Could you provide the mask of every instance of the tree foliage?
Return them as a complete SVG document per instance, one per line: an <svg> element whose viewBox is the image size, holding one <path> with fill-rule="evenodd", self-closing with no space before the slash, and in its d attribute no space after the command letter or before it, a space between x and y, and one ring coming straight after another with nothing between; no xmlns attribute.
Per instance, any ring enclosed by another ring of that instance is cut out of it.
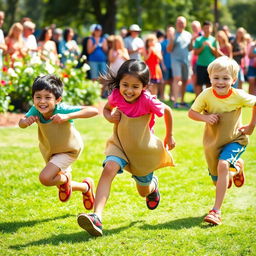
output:
<svg viewBox="0 0 256 256"><path fill-rule="evenodd" d="M148 0L58 0L0 0L0 8L6 12L6 21L4 27L6 32L12 23L19 20L25 16L31 17L35 22L39 28L53 23L60 27L72 26L77 30L87 28L93 23L101 23L105 33L111 34L123 26L128 26L134 23L140 24L144 31L150 31L158 29L164 29L169 25L174 25L177 17L181 15L186 16L189 24L193 19L202 22L206 20L214 21L214 0L156 0L152 1ZM250 33L256 34L256 28L253 21L256 11L256 0L230 0L225 5L219 0L219 21L221 25L226 24L233 28L241 26L245 27Z"/></svg>

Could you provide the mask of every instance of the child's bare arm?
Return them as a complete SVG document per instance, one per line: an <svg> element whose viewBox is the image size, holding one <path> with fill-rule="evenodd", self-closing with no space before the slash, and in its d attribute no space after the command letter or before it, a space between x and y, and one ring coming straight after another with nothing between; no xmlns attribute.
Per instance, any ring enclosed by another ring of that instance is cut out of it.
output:
<svg viewBox="0 0 256 256"><path fill-rule="evenodd" d="M79 111L74 112L66 114L57 114L53 115L50 119L55 123L62 123L72 119L83 118L89 118L94 116L98 114L99 112L97 108L90 106L85 106Z"/></svg>
<svg viewBox="0 0 256 256"><path fill-rule="evenodd" d="M38 117L39 116L28 116L30 117L25 117L20 119L19 123L19 127L22 128L26 128L31 125L35 122L39 120Z"/></svg>
<svg viewBox="0 0 256 256"><path fill-rule="evenodd" d="M252 112L252 117L250 123L239 128L239 129L243 134L250 135L253 133L256 123L256 106L254 106Z"/></svg>
<svg viewBox="0 0 256 256"><path fill-rule="evenodd" d="M121 114L119 110L117 108L115 111L111 111L114 109L108 104L110 103L107 102L104 107L103 112L104 117L110 122L113 123L117 123L119 122L121 118Z"/></svg>
<svg viewBox="0 0 256 256"><path fill-rule="evenodd" d="M164 140L164 144L165 148L167 146L169 150L173 149L174 148L176 144L173 135L173 120L171 108L166 105L164 105L165 107L164 113L164 117L166 128L166 135Z"/></svg>
<svg viewBox="0 0 256 256"><path fill-rule="evenodd" d="M189 118L190 118L196 121L200 121L205 122L211 125L218 123L219 119L219 115L217 114L202 114L191 109L190 109L188 113Z"/></svg>

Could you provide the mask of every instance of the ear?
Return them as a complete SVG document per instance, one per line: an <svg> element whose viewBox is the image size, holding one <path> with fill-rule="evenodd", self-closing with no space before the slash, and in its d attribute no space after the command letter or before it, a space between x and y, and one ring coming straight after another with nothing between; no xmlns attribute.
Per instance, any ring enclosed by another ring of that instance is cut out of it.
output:
<svg viewBox="0 0 256 256"><path fill-rule="evenodd" d="M62 97L61 96L57 99L56 100L56 104L58 104L62 101Z"/></svg>

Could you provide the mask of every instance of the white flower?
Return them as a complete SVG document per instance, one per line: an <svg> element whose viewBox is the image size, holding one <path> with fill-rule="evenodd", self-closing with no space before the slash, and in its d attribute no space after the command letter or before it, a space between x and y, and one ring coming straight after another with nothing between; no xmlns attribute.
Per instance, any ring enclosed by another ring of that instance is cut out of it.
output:
<svg viewBox="0 0 256 256"><path fill-rule="evenodd" d="M79 61L75 60L73 62L76 67L78 63L78 62Z"/></svg>
<svg viewBox="0 0 256 256"><path fill-rule="evenodd" d="M69 58L66 62L66 64L71 64L72 62Z"/></svg>
<svg viewBox="0 0 256 256"><path fill-rule="evenodd" d="M24 65L20 62L14 62L13 66L16 68L17 67L22 67Z"/></svg>
<svg viewBox="0 0 256 256"><path fill-rule="evenodd" d="M64 83L68 83L69 80L66 76L63 80Z"/></svg>
<svg viewBox="0 0 256 256"><path fill-rule="evenodd" d="M82 62L83 61L87 59L86 55L83 55L81 58Z"/></svg>
<svg viewBox="0 0 256 256"><path fill-rule="evenodd" d="M61 58L62 56L62 54L58 54L58 57Z"/></svg>
<svg viewBox="0 0 256 256"><path fill-rule="evenodd" d="M76 72L73 70L70 72L71 76L76 76Z"/></svg>
<svg viewBox="0 0 256 256"><path fill-rule="evenodd" d="M7 72L9 76L10 75L12 77L18 77L17 73L15 72L13 68L9 68Z"/></svg>
<svg viewBox="0 0 256 256"><path fill-rule="evenodd" d="M25 73L32 75L34 72L33 68L32 67L28 67L24 70L24 74Z"/></svg>
<svg viewBox="0 0 256 256"><path fill-rule="evenodd" d="M46 62L45 64L45 68L46 70L49 74L53 74L55 71L55 69L50 63Z"/></svg>
<svg viewBox="0 0 256 256"><path fill-rule="evenodd" d="M81 68L83 72L88 72L86 71L90 70L90 66L86 63L84 64L83 64L82 68Z"/></svg>
<svg viewBox="0 0 256 256"><path fill-rule="evenodd" d="M39 64L39 66L42 62L40 58L40 57L35 55L35 56L32 57L30 61L30 62L32 65L37 64Z"/></svg>
<svg viewBox="0 0 256 256"><path fill-rule="evenodd" d="M64 51L64 55L67 56L69 55L69 51L65 50L67 51Z"/></svg>

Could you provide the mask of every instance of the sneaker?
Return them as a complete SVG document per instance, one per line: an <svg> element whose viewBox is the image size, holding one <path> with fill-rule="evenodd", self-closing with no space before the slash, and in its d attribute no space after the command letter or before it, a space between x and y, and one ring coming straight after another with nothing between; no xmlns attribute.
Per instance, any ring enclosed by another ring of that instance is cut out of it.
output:
<svg viewBox="0 0 256 256"><path fill-rule="evenodd" d="M156 187L154 191L146 197L146 202L148 209L152 210L156 209L160 201L160 194L158 188L158 180L156 176L154 176L152 181L155 183L155 187Z"/></svg>
<svg viewBox="0 0 256 256"><path fill-rule="evenodd" d="M83 198L83 202L85 209L90 210L93 208L94 204L94 190L93 192L94 188L94 182L91 178L87 177L89 178L85 178L82 182L87 184L89 188L90 189L86 192L82 193Z"/></svg>
<svg viewBox="0 0 256 256"><path fill-rule="evenodd" d="M176 102L173 104L173 108L176 109L180 108L180 104Z"/></svg>
<svg viewBox="0 0 256 256"><path fill-rule="evenodd" d="M180 105L182 108L186 108L189 109L190 108L189 104L188 104L185 102L181 102Z"/></svg>
<svg viewBox="0 0 256 256"><path fill-rule="evenodd" d="M219 212L218 214L213 208L208 214L208 215L205 216L204 221L210 223L214 225L218 225L222 224L221 220L221 216Z"/></svg>
<svg viewBox="0 0 256 256"><path fill-rule="evenodd" d="M239 159L237 162L237 167L239 171L236 175L233 176L233 181L236 187L242 187L244 185L245 179L244 168L244 164L242 159Z"/></svg>
<svg viewBox="0 0 256 256"><path fill-rule="evenodd" d="M93 213L94 214L85 214L83 213L78 216L77 221L80 227L87 231L90 235L95 236L102 236L103 232L102 231L102 223L97 215Z"/></svg>

